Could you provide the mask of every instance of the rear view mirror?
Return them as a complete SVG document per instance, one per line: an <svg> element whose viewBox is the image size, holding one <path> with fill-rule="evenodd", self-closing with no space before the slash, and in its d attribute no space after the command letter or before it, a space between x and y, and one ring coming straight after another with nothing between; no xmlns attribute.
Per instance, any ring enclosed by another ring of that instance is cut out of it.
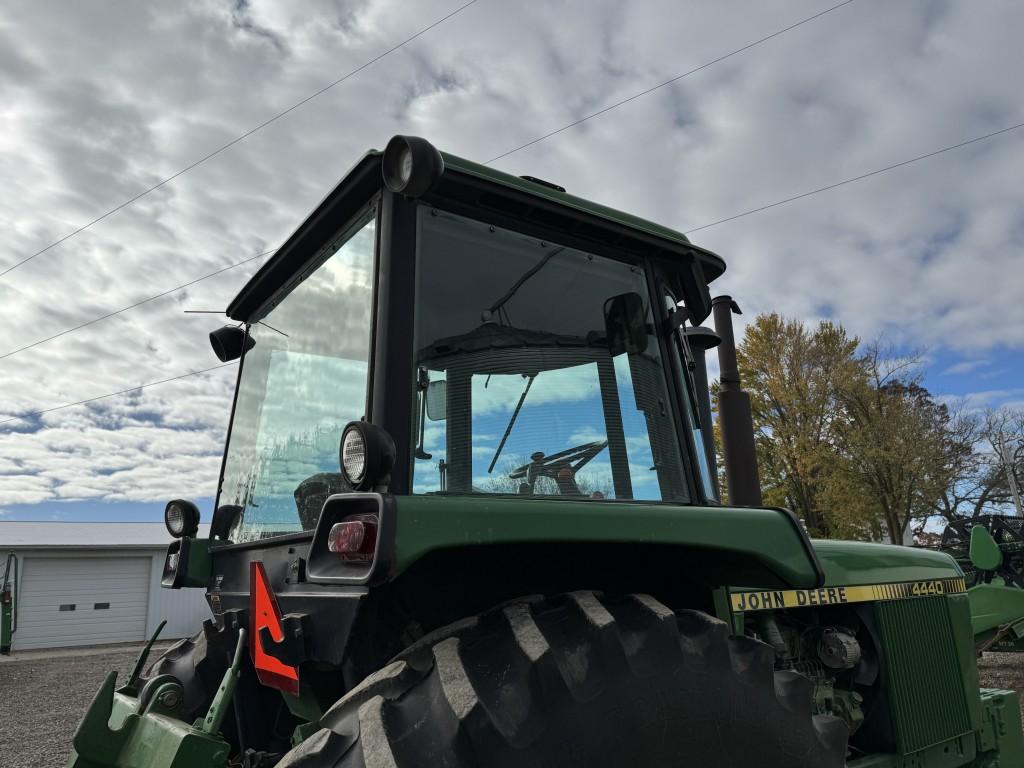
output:
<svg viewBox="0 0 1024 768"><path fill-rule="evenodd" d="M446 384L446 380L437 380L429 383L426 392L426 413L428 418L432 421L442 421L446 419L447 403Z"/></svg>
<svg viewBox="0 0 1024 768"><path fill-rule="evenodd" d="M612 297L605 302L604 308L606 331L609 350L613 357L623 353L640 354L646 350L648 343L648 330L646 320L646 309L639 293L631 292Z"/></svg>

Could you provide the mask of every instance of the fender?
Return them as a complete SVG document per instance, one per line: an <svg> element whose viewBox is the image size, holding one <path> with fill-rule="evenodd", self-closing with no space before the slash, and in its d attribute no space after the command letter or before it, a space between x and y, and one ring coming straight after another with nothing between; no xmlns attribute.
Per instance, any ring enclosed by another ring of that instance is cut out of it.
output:
<svg viewBox="0 0 1024 768"><path fill-rule="evenodd" d="M662 503L596 501L480 496L395 496L396 529L391 567L393 577L399 575L423 557L436 550L505 544L570 543L614 544L633 551L641 545L679 546L682 566L699 567L704 580L719 584L784 585L795 588L815 588L823 585L826 577L806 534L791 511L775 508L704 507Z"/></svg>

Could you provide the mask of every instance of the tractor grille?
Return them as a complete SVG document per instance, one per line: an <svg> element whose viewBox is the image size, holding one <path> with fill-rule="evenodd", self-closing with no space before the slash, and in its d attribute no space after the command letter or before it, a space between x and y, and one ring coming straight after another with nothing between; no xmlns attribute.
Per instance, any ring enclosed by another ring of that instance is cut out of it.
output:
<svg viewBox="0 0 1024 768"><path fill-rule="evenodd" d="M883 646L887 659L887 683L892 716L900 754L908 754L972 731L946 597L934 597L878 602L876 608Z"/></svg>

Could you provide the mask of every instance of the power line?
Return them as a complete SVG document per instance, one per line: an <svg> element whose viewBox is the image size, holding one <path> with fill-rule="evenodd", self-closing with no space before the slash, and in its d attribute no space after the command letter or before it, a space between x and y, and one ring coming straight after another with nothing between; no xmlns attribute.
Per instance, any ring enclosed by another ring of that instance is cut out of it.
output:
<svg viewBox="0 0 1024 768"><path fill-rule="evenodd" d="M1008 127L952 145L903 161L834 183L723 218L685 231L687 235L731 221L830 190L902 167L951 151L1007 133L1024 127L1024 122Z"/></svg>
<svg viewBox="0 0 1024 768"><path fill-rule="evenodd" d="M97 317L85 322L52 335L4 353L0 354L0 360L8 358L19 353L46 343L145 304L228 271L244 265L273 253L277 250L272 249L224 267L220 269L136 302L116 310Z"/></svg>
<svg viewBox="0 0 1024 768"><path fill-rule="evenodd" d="M195 168L323 94L443 23L477 2L477 0L470 0L463 5L351 71L242 134L160 181L41 249L0 271L0 278L60 244L70 239L115 213L123 209L175 179Z"/></svg>
<svg viewBox="0 0 1024 768"><path fill-rule="evenodd" d="M168 383L189 377L210 372L235 365L237 360L224 364L200 370L189 372L165 379L151 382L124 389L118 391L44 409L26 413L0 421L0 425L27 418L38 416L55 411L86 404L100 400Z"/></svg>
<svg viewBox="0 0 1024 768"><path fill-rule="evenodd" d="M845 0L836 5L815 14L714 59L686 72L637 93L518 146L494 157L483 164L487 165L538 143L653 92L754 47L812 21L855 1Z"/></svg>
<svg viewBox="0 0 1024 768"><path fill-rule="evenodd" d="M832 184L743 212L685 231L689 234L826 191L861 180L954 150L998 136L1024 127L1024 122L957 143L928 153ZM90 398L20 415L0 421L0 425L14 421L88 403L107 398L209 372L236 364L233 362L204 369ZM266 255L273 251L269 251L246 260L158 295L161 296L219 273ZM103 317L108 317L132 307L127 307ZM158 297L152 297L131 306L136 306ZM25 348L39 344L49 340L45 339ZM6 357L20 350L16 350L0 357ZM103 318L97 319L78 327L82 327ZM77 329L69 329L61 334L70 332Z"/></svg>
<svg viewBox="0 0 1024 768"><path fill-rule="evenodd" d="M1004 134L1024 127L1024 122L976 137L866 173L727 217L686 231L689 234L795 201L848 184L887 172L923 160ZM0 421L0 425L13 421L91 402L102 399L204 373L235 364L229 363L220 366L187 373L174 377L130 388L84 400L30 413ZM270 251L203 277L159 295L165 295L176 290L270 253ZM127 307L103 317L111 316L132 307ZM131 306L136 306L158 297L152 297ZM98 318L78 327L83 327L104 318ZM45 339L25 348L39 344L49 340ZM21 350L16 350L0 357L5 357ZM61 334L70 332L76 329L70 329Z"/></svg>

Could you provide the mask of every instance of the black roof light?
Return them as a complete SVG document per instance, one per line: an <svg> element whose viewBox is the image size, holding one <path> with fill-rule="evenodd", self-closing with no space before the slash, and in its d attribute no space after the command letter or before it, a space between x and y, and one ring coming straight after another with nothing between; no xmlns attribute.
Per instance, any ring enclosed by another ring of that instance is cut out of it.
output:
<svg viewBox="0 0 1024 768"><path fill-rule="evenodd" d="M419 137L395 135L387 144L382 159L382 168L385 185L392 192L413 198L420 197L428 191L442 174L444 170L444 162L440 152L429 142Z"/></svg>
<svg viewBox="0 0 1024 768"><path fill-rule="evenodd" d="M236 325L227 325L212 331L209 335L211 346L218 359L222 362L229 362L241 357L243 350L247 351L253 347L256 342L248 336L244 328Z"/></svg>

